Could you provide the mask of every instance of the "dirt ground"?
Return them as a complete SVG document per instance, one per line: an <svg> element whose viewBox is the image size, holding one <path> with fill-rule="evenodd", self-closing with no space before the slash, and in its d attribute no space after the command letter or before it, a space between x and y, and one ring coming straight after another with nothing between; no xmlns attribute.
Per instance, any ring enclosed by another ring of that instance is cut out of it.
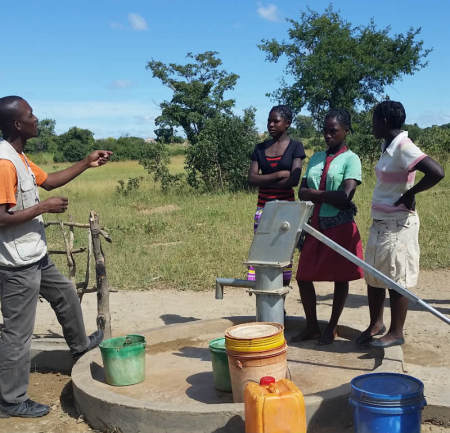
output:
<svg viewBox="0 0 450 433"><path fill-rule="evenodd" d="M150 328L189 321L239 315L252 315L255 311L255 299L247 295L244 289L226 288L223 300L214 300L214 291L208 292L176 291L171 289L111 293L110 300L113 334L117 336L141 331ZM406 326L406 343L403 347L406 372L423 380L425 384L425 395L434 402L450 401L450 378L442 375L449 366L450 352L450 328L444 322L414 304L409 311ZM31 398L50 405L52 409L49 415L38 419L22 419L14 418L0 419L0 433L94 433L76 411L73 404L70 377L62 374L32 372L29 391ZM422 272L416 294L446 315L450 315L450 269ZM364 281L351 282L349 298L339 323L363 330L369 321ZM53 312L47 303L43 302L38 305L35 333L39 335L61 335L60 327ZM320 319L325 320L329 317L332 303L332 287L330 283L317 284L318 314ZM82 303L88 333L95 331L96 301L95 295L86 295ZM287 297L286 308L288 315L302 315L303 312L296 285ZM424 419L422 433L450 433L450 425L436 425ZM389 307L385 312L385 323L389 326ZM434 395L427 395L427 387L434 390ZM343 433L352 433L351 427Z"/></svg>

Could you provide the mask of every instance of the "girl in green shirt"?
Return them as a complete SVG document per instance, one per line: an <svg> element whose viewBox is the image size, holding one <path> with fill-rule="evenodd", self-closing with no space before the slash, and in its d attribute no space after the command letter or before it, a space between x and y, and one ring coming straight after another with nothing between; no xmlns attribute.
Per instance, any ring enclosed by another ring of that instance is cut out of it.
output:
<svg viewBox="0 0 450 433"><path fill-rule="evenodd" d="M348 250L362 259L362 245L360 235L354 219L356 208L351 200L357 187L361 182L361 165L359 157L347 148L345 139L351 128L351 118L346 110L330 110L325 117L323 133L328 149L315 153L310 160L299 190L299 200L311 201L315 204L311 221L311 225ZM319 344L331 344L337 333L337 324L348 294L349 281L363 278L363 270L312 236L307 235L303 244L297 273L297 279L307 322L306 329L292 339L296 341L319 338ZM313 281L334 281L334 294L331 318L326 328L321 335L316 312L316 296Z"/></svg>

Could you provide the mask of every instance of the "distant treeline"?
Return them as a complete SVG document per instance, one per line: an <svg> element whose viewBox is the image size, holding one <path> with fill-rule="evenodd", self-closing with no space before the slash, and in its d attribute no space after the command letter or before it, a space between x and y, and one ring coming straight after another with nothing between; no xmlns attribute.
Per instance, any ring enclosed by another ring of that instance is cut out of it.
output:
<svg viewBox="0 0 450 433"><path fill-rule="evenodd" d="M129 136L114 138L95 139L92 131L76 127L72 127L65 133L58 135L55 132L55 120L51 119L44 119L39 121L38 128L39 133L38 137L28 140L26 152L36 154L43 152L52 154L54 162L72 162L80 160L88 154L92 149L105 149L113 151L113 160L139 160L146 148L154 146L155 141L166 144L173 144L171 147L171 155L175 154L184 153L184 138L173 135L169 138L167 135L158 137L156 140L146 140L140 137Z"/></svg>
<svg viewBox="0 0 450 433"><path fill-rule="evenodd" d="M166 145L170 155L185 154L188 142L185 138L172 134L159 135L156 139L146 139L130 136L115 138L94 139L94 135L91 130L73 127L59 136L55 132L55 119L44 119L38 122L39 137L28 140L26 152L34 154L42 152L51 153L55 162L71 162L80 160L94 149L107 149L114 152L113 160L139 160L151 149L162 144ZM404 129L408 131L409 137L427 153L446 159L450 151L450 123L423 128L415 124L405 124ZM353 134L349 136L349 145L363 160L372 161L379 156L379 142L372 138L370 116L367 115L363 118L355 118ZM303 115L297 115L294 120L290 129L290 137L303 141L306 148L312 148L316 150L324 145L322 141L321 131L316 128L312 117ZM261 141L270 137L266 132L260 135Z"/></svg>

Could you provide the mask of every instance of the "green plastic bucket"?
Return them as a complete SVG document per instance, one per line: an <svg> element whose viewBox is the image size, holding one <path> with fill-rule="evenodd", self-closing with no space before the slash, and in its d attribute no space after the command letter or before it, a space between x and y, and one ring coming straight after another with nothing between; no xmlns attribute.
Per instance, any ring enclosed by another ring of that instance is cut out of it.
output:
<svg viewBox="0 0 450 433"><path fill-rule="evenodd" d="M127 335L123 337L112 338L105 340L99 345L101 352L104 368L106 384L115 386L122 386L135 384L144 381L145 377L145 345L146 347L145 337L141 335Z"/></svg>
<svg viewBox="0 0 450 433"><path fill-rule="evenodd" d="M209 348L211 352L212 365L214 380L214 384L216 389L221 391L230 392L232 391L231 387L231 383L228 363L228 359L225 346L225 337L221 337L211 340L209 343Z"/></svg>

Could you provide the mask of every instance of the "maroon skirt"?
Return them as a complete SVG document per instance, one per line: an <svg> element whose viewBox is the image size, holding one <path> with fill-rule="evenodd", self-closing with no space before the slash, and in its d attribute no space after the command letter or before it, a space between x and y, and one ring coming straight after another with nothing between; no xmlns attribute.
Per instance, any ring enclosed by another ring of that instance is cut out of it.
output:
<svg viewBox="0 0 450 433"><path fill-rule="evenodd" d="M355 280L363 278L363 270L315 238L307 234L302 248L296 278L300 281L333 281L342 282ZM363 259L363 252L361 238L356 223L353 221L329 229L323 230L322 233L361 259Z"/></svg>

